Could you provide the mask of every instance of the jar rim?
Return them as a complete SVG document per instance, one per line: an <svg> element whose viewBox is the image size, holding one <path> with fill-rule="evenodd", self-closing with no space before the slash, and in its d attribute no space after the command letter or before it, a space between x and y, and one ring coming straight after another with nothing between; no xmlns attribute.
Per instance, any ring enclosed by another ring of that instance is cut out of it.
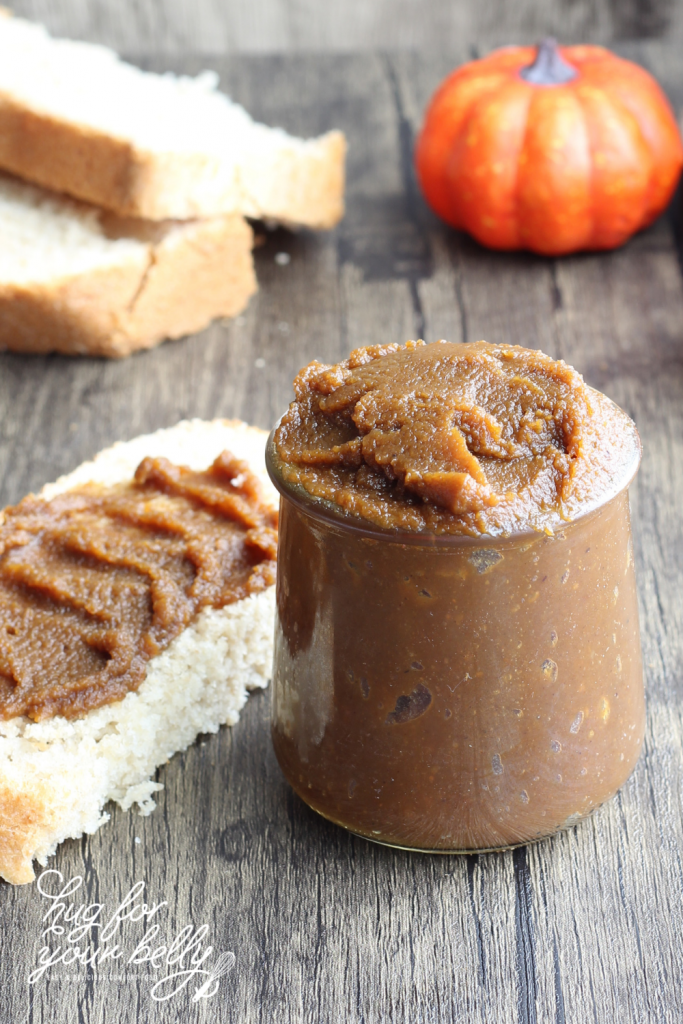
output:
<svg viewBox="0 0 683 1024"><path fill-rule="evenodd" d="M530 526L505 533L437 533L427 530L420 531L383 527L341 508L332 501L311 495L302 485L283 480L276 468L281 461L277 455L274 437L281 420L273 427L266 442L265 461L268 474L277 491L292 502L304 513L327 524L378 540L384 539L395 543L450 546L467 543L485 547L509 540L555 536L596 514L628 489L638 471L642 456L642 445L635 423L619 406L602 393L588 386L589 390L599 395L622 413L626 422L631 426L634 439L633 457L626 465L616 485L600 495L579 514L558 524L553 523L550 531Z"/></svg>

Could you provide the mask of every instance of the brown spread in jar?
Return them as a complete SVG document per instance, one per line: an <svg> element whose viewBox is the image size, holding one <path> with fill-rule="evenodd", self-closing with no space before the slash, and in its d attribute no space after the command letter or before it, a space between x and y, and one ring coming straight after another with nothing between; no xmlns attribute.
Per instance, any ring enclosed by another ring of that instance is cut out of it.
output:
<svg viewBox="0 0 683 1024"><path fill-rule="evenodd" d="M303 369L294 382L296 398L274 434L283 480L381 527L440 533L509 533L526 528L550 530L599 503L626 466L636 466L641 452L635 433L623 430L623 415L607 398L589 389L574 369L537 351L507 345L409 342L406 346L390 345L359 349L336 367L313 363Z"/></svg>
<svg viewBox="0 0 683 1024"><path fill-rule="evenodd" d="M297 377L294 402L271 436L266 455L271 478L281 492L273 700L273 743L281 768L297 793L319 813L363 836L396 846L444 852L499 848L535 840L577 821L617 791L637 761L644 735L644 704L636 587L627 488L639 465L640 442L633 422L606 397L587 387L575 370L536 351L481 343L362 348L338 366L309 365Z"/></svg>
<svg viewBox="0 0 683 1024"><path fill-rule="evenodd" d="M90 484L46 500L32 495L3 512L0 522L0 719L24 714L36 720L57 715L72 717L124 697L144 680L148 660L163 651L204 607L221 608L274 583L278 516L263 500L259 482L245 464L225 451L206 472L195 472L160 458L143 460L130 483L107 486Z"/></svg>

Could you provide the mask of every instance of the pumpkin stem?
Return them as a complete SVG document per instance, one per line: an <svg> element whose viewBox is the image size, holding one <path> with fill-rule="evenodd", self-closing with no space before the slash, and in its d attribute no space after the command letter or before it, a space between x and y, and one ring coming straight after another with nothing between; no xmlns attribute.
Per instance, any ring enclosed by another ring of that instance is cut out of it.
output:
<svg viewBox="0 0 683 1024"><path fill-rule="evenodd" d="M574 79L578 73L576 69L563 59L558 49L556 40L550 37L545 39L538 45L536 57L533 63L520 71L521 77L534 85L557 85L566 83Z"/></svg>

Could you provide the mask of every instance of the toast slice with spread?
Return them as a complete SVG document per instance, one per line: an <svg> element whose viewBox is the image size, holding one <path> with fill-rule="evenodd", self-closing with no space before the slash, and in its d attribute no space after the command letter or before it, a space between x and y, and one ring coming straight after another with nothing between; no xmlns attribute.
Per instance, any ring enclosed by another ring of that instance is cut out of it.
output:
<svg viewBox="0 0 683 1024"><path fill-rule="evenodd" d="M223 607L205 604L159 652L147 658L140 680L122 697L81 713L46 714L44 709L0 718L0 875L15 885L33 880L33 859L43 865L63 840L95 832L109 817L104 806L113 799L125 810L136 804L144 815L154 810L154 793L164 787L152 780L156 768L192 743L198 734L216 732L222 724L234 725L251 689L266 686L271 669L274 616L274 589L271 572L246 594ZM82 494L115 491L133 479L137 467L154 459L167 469L173 492L173 468L162 459L197 472L186 476L196 488L196 477L220 456L232 467L219 498L244 504L257 487L250 472L261 482L259 506L271 518L278 504L264 467L265 432L236 421L184 421L174 427L112 446L27 501L25 517L47 501L60 503L61 513ZM69 579L69 568L51 574L76 595L77 612L96 620L99 610L92 607L86 581L97 576L86 557L83 578ZM21 640L0 603L0 647L0 667L5 695L10 694L12 643ZM50 567L34 562L24 565L23 587L28 566L40 614L45 615L46 594L53 584L43 578ZM0 541L9 521L26 503L0 513ZM109 539L107 559L122 562L110 546L119 544L116 534ZM215 529L216 551L226 544L219 521ZM164 494L155 498L158 516L167 515ZM158 548L159 526L157 522L146 545ZM61 680L47 678L38 685L46 692ZM5 544L0 560L14 557ZM124 509L121 521L130 526L131 516ZM52 610L59 602L50 589ZM189 510L206 520L205 512Z"/></svg>

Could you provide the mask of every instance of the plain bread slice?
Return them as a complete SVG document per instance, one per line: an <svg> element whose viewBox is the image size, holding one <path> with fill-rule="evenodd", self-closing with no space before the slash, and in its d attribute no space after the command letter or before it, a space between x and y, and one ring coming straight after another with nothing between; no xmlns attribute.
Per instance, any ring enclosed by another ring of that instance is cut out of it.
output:
<svg viewBox="0 0 683 1024"><path fill-rule="evenodd" d="M25 183L0 171L0 349L32 353L54 352L120 357L154 345L166 337L175 338L203 329L212 319L240 314L257 287L252 258L253 230L239 214L229 214L201 220L154 222L120 218L94 207Z"/></svg>
<svg viewBox="0 0 683 1024"><path fill-rule="evenodd" d="M0 166L22 177L122 214L151 219L184 219L230 213L311 228L332 228L343 215L345 140L341 132L333 130L315 139L303 140L253 121L246 111L217 89L218 76L206 71L195 78L145 72L120 60L113 51L90 43L52 39L43 26L6 16L0 18Z"/></svg>

